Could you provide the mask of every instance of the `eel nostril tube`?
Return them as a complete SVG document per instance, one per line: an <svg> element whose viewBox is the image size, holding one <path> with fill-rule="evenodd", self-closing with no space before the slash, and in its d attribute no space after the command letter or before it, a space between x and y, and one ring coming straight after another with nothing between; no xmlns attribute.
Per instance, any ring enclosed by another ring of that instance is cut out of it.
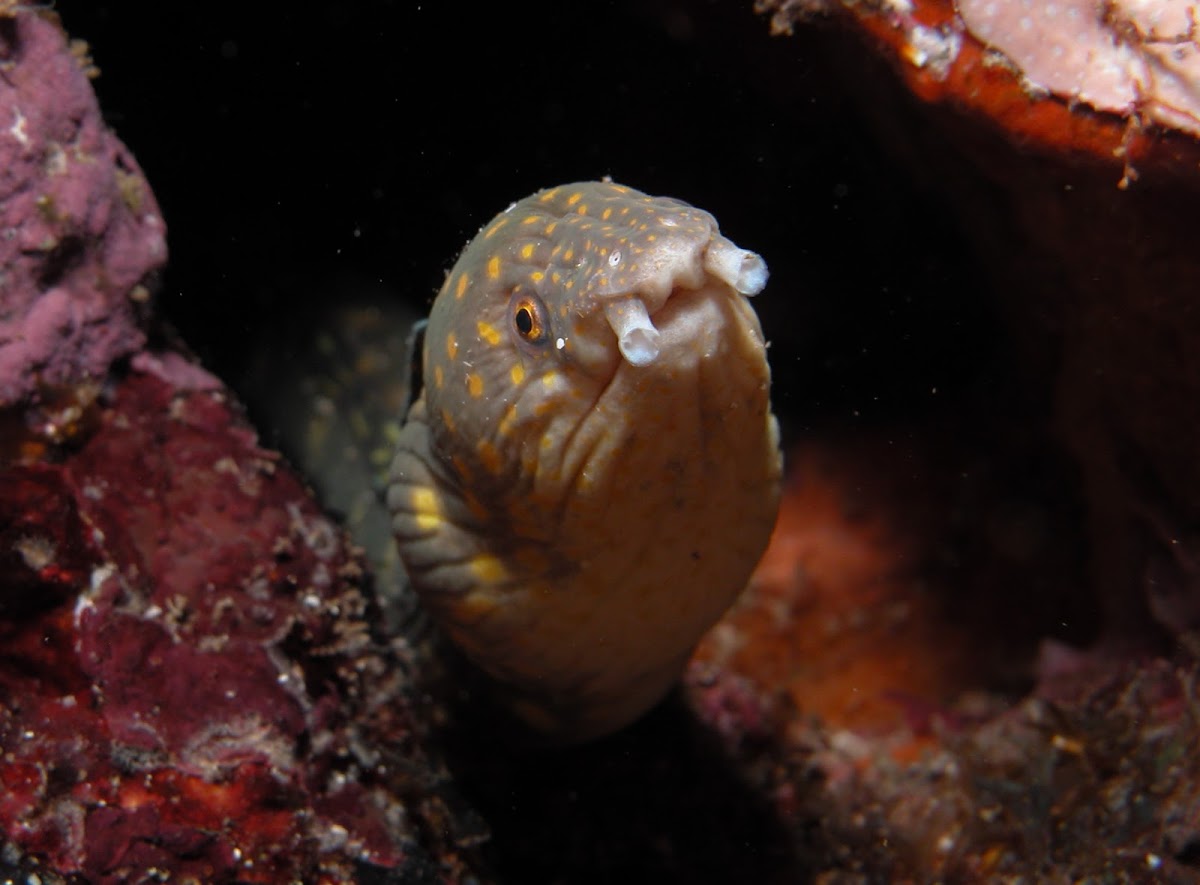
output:
<svg viewBox="0 0 1200 885"><path fill-rule="evenodd" d="M626 361L635 366L642 367L650 364L658 357L660 350L659 340L661 335L653 325L644 304L639 298L631 297L624 299L610 301L605 304L606 317L618 339L620 350Z"/></svg>
<svg viewBox="0 0 1200 885"><path fill-rule="evenodd" d="M765 261L756 253L741 249L730 241L722 237L716 237L706 251L704 261L705 267L710 273L726 282L741 294L749 296L758 294L765 287L769 274Z"/></svg>

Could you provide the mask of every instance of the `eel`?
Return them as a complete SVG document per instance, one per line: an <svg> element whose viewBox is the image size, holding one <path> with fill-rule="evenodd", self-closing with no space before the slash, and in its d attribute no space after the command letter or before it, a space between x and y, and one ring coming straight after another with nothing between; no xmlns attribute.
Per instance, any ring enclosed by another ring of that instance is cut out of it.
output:
<svg viewBox="0 0 1200 885"><path fill-rule="evenodd" d="M484 227L462 253L433 302L418 356L420 382L399 432L386 498L398 551L412 586L433 618L488 678L517 722L548 743L590 740L620 729L654 706L677 681L697 641L741 593L768 542L778 511L782 468L778 426L770 406L770 373L761 325L748 298L764 288L769 274L762 258L723 237L713 216L685 203L605 181L555 186L515 203Z"/></svg>

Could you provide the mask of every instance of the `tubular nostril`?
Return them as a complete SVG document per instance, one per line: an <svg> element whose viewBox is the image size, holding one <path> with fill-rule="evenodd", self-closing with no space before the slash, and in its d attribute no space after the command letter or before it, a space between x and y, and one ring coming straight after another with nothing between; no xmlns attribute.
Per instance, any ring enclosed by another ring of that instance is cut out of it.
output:
<svg viewBox="0 0 1200 885"><path fill-rule="evenodd" d="M635 366L642 367L654 362L660 351L660 333L653 325L642 301L636 297L615 301L610 301L605 304L606 317L618 339L619 347L626 361Z"/></svg>
<svg viewBox="0 0 1200 885"><path fill-rule="evenodd" d="M758 294L765 287L769 274L765 261L756 253L738 248L735 244L723 237L716 237L706 251L704 262L706 270L727 283L741 294L750 296Z"/></svg>

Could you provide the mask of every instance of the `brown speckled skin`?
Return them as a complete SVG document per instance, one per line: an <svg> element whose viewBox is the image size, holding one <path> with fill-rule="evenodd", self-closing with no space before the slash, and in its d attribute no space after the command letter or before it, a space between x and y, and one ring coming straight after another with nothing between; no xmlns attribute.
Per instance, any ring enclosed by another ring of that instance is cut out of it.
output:
<svg viewBox="0 0 1200 885"><path fill-rule="evenodd" d="M654 198L609 182L567 185L533 195L502 213L467 247L434 304L425 340L423 389L401 434L388 497L401 556L423 601L471 658L505 687L504 696L519 717L550 740L583 740L620 728L652 706L674 682L698 638L739 594L767 543L776 516L781 468L777 427L769 405L769 373L761 330L749 300L711 268L729 254L762 264L721 237L712 216L678 201ZM615 302L618 312L646 308L659 337L657 357L644 366L624 359L610 322Z"/></svg>

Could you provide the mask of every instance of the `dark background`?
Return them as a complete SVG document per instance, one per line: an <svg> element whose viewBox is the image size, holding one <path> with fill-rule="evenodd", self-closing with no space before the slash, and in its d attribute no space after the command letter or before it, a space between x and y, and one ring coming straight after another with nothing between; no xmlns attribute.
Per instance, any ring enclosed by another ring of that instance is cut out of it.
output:
<svg viewBox="0 0 1200 885"><path fill-rule="evenodd" d="M582 4L544 1L469 5L368 0L300 9L289 3L98 3L65 0L56 5L70 34L87 40L102 74L95 84L106 116L143 165L167 219L171 259L159 303L193 348L220 374L234 382L270 326L308 304L343 298L357 285L379 286L425 306L463 245L489 218L516 199L548 185L605 175L648 192L680 197L714 213L731 239L766 256L774 277L757 304L772 345L776 404L790 429L821 422L902 421L929 410L956 409L978 389L995 333L962 243L939 203L896 168L821 60L830 45L828 26L776 38L748 0L693 3L635 0Z"/></svg>

